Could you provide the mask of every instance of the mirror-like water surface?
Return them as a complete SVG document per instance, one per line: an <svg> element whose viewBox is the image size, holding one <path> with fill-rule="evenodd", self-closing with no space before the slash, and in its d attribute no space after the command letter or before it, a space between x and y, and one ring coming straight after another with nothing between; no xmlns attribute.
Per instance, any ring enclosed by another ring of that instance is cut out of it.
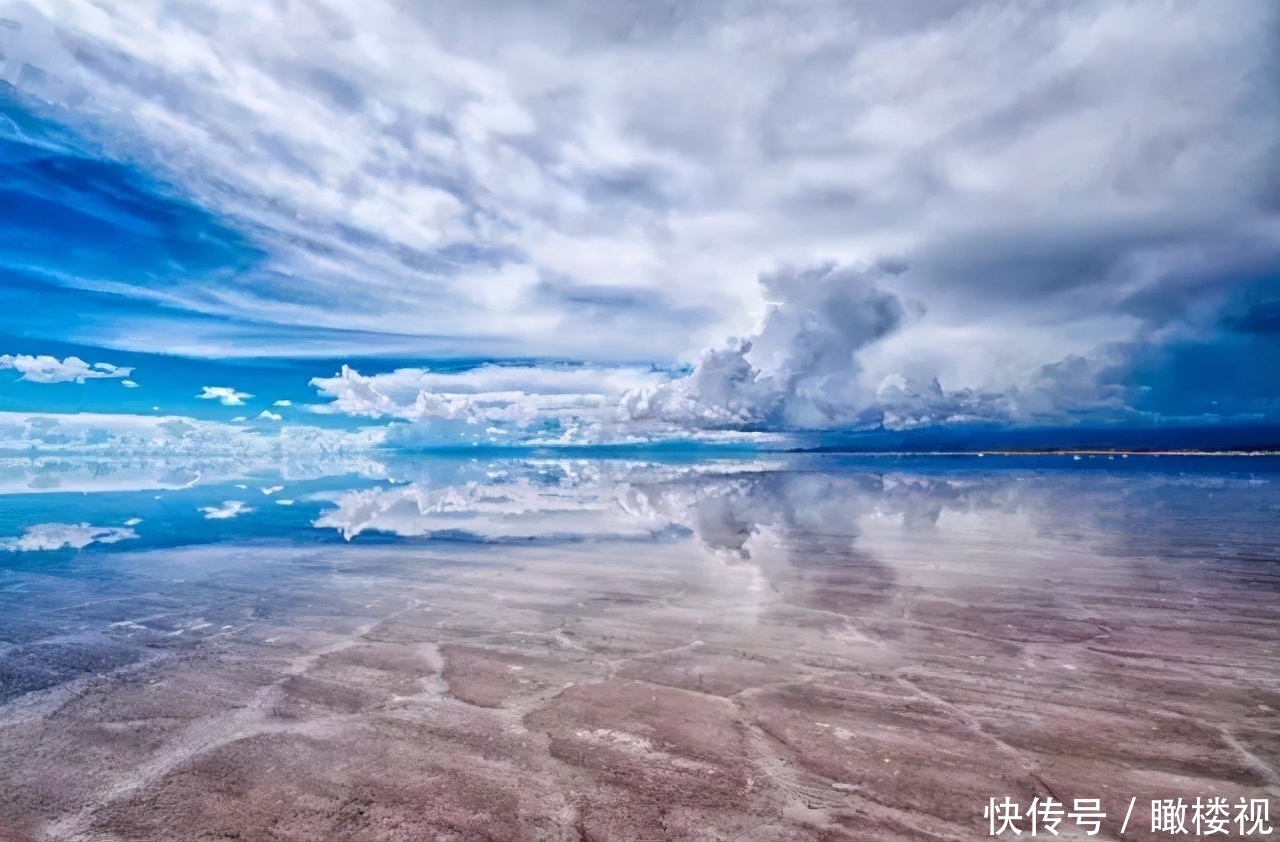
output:
<svg viewBox="0 0 1280 842"><path fill-rule="evenodd" d="M216 465L10 460L0 467L0 839L917 839L985 836L989 798L1100 798L1113 835L1131 799L1277 797L1280 744L1280 474L1268 460L872 459L807 458L679 463L537 459L502 461L401 458L274 467L244 476ZM1143 822L1123 838L1149 838Z"/></svg>

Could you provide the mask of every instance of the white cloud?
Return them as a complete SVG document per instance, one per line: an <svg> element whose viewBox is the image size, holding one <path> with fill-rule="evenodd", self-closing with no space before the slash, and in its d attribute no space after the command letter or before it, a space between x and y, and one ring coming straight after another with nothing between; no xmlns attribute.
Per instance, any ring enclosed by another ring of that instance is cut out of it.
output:
<svg viewBox="0 0 1280 842"><path fill-rule="evenodd" d="M780 446L792 441L787 435L734 431L710 431L691 428L686 418L642 417L626 412L626 396L639 391L659 389L673 382L673 374L644 367L571 366L567 367L484 366L466 371L445 373L415 368L365 376L345 365L335 377L312 379L322 395L334 398L332 402L311 407L314 412L338 412L362 417L398 419L412 423L387 429L387 444L410 447L465 443L486 444L564 445L642 442L674 438Z"/></svg>
<svg viewBox="0 0 1280 842"><path fill-rule="evenodd" d="M238 391L230 387L218 387L204 386L201 394L195 396L202 399L217 400L224 406L234 406L243 405L246 399L255 397L251 394Z"/></svg>
<svg viewBox="0 0 1280 842"><path fill-rule="evenodd" d="M269 496L283 490L284 487L277 485L278 486L264 487L260 489L263 494Z"/></svg>
<svg viewBox="0 0 1280 842"><path fill-rule="evenodd" d="M874 400L862 380L858 353L897 330L908 318L910 305L882 288L895 271L875 267L851 270L828 264L804 270L783 269L762 278L771 305L764 320L748 341L733 340L723 348L705 351L689 378L629 392L623 399L623 410L634 419L654 418L698 426L735 426L769 424L782 427L823 428L858 424Z"/></svg>
<svg viewBox="0 0 1280 842"><path fill-rule="evenodd" d="M258 417L264 419L274 421L282 421L282 415L265 410L263 410Z"/></svg>
<svg viewBox="0 0 1280 842"><path fill-rule="evenodd" d="M289 400L283 399L275 401L273 405L277 407L287 407L292 406L292 402Z"/></svg>
<svg viewBox="0 0 1280 842"><path fill-rule="evenodd" d="M616 416L618 399L631 389L668 382L670 375L647 367L602 367L598 366L548 367L486 365L460 372L435 372L425 369L400 369L387 373L365 376L345 365L335 377L313 379L310 383L333 402L312 409L376 418L387 417L415 421L433 420L462 422L472 426L506 423L528 426L550 421L587 418L601 420Z"/></svg>
<svg viewBox="0 0 1280 842"><path fill-rule="evenodd" d="M127 388L137 388L139 384L134 381L129 379L121 380L121 385Z"/></svg>
<svg viewBox="0 0 1280 842"><path fill-rule="evenodd" d="M110 544L138 537L132 528L96 527L87 524L46 523L27 527L21 536L0 538L0 550L13 552L26 551L48 551L66 548L81 549L94 543Z"/></svg>
<svg viewBox="0 0 1280 842"><path fill-rule="evenodd" d="M881 364L882 345L915 328L925 313L920 303L889 291L903 270L893 263L849 268L830 263L804 267L783 267L760 278L769 305L764 317L750 335L704 351L688 376L646 368L585 366L558 368L490 365L456 373L407 368L367 377L346 366L333 378L315 378L310 382L333 401L312 410L431 423L439 431L451 421L463 436L495 443L509 440L506 424L524 435L552 423L563 434L559 441L581 443L689 435L701 430L861 428L879 426L895 429L937 423L1055 421L1072 412L1124 409L1123 392L1095 385L1106 360L1091 362L1075 356L1001 373L997 388L944 389L937 378L911 378ZM875 363L864 369L864 357Z"/></svg>
<svg viewBox="0 0 1280 842"><path fill-rule="evenodd" d="M294 505L295 501L291 499L278 499L275 501L277 505L286 506L290 506Z"/></svg>
<svg viewBox="0 0 1280 842"><path fill-rule="evenodd" d="M205 519L215 520L235 518L240 515L253 512L254 508L247 506L243 501L227 500L219 507L202 507L198 510L204 514Z"/></svg>
<svg viewBox="0 0 1280 842"><path fill-rule="evenodd" d="M136 140L205 205L243 220L269 254L267 272L170 292L174 306L268 323L354 329L506 355L551 355L600 360L693 360L699 349L749 331L767 307L752 279L776 265L831 258L850 266L901 255L912 268L892 289L928 304L921 323L881 349L883 371L923 382L939 375L947 389L983 388L980 360L1030 371L1057 360L1044 349L1081 333L1078 323L1182 282L1207 288L1237 254L1275 255L1273 164L1280 110L1272 107L1274 6L1265 2L1107 3L853 3L801 0L779 11L740 2L609 4L562 0L535 7L519 0L363 3L358 12L326 1L280 7L245 1L102 4L81 0L35 5L0 2L21 29L0 30L1 77L48 100L70 104ZM1091 348L1141 337L1138 319L1097 322ZM177 346L253 353L257 342L167 335ZM941 371L926 371L930 335L960 330ZM1208 255L1189 281L1180 278L1173 252ZM1034 322L1035 341L1006 328ZM304 297L278 277L306 278Z"/></svg>
<svg viewBox="0 0 1280 842"><path fill-rule="evenodd" d="M47 384L69 382L83 383L91 379L127 378L134 369L127 367L120 367L106 363L97 363L90 365L78 357L70 356L61 361L54 356L9 355L0 355L0 369L12 369L21 372L20 380ZM133 381L123 380L127 387Z"/></svg>
<svg viewBox="0 0 1280 842"><path fill-rule="evenodd" d="M1121 346L1140 350L1222 304L1230 283L1280 259L1275 163L1280 113L1274 106L1275 7L1264 0L1106 3L862 3L798 0L780 11L734 0L638 3L372 0L353 10L326 0L281 6L247 0L30 3L0 0L0 13L18 26L0 30L0 77L101 127L120 157L153 161L189 195L252 235L267 258L254 270L166 289L166 305L219 317L217 329L121 321L102 331L111 342L200 354L347 354L372 348L599 361L701 362L688 380L558 388L530 370L507 372L527 379L465 388L466 377L323 377L334 410L362 416L481 425L481 430L580 424L625 435L659 426L915 424L962 418L1023 419L1125 403L1110 387L1076 375L1103 371ZM821 303L769 287L777 267L828 260L849 268L900 260L906 271L876 283L888 299L924 305L863 342L834 308L862 289L854 271ZM291 327L333 329L311 344L288 341Z"/></svg>

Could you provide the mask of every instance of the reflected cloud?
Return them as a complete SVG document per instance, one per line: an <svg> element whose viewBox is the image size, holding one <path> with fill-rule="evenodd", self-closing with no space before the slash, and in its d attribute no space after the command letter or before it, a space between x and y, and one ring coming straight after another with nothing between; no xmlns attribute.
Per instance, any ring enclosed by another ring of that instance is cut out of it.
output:
<svg viewBox="0 0 1280 842"><path fill-rule="evenodd" d="M485 752L511 750L520 765L494 766L504 781L512 768L544 770L561 792L582 784L584 772L557 745L603 760L608 793L621 773L651 788L675 748L687 746L692 781L728 779L707 773L711 738L728 746L722 768L743 770L721 796L737 811L745 782L811 780L823 787L857 780L876 805L917 792L922 815L941 786L955 796L948 838L969 838L970 806L987 796L993 755L1006 782L1049 768L1067 792L1119 773L1162 782L1174 770L1191 780L1267 782L1219 736L1229 727L1266 749L1262 703L1272 708L1280 493L1274 474L1184 473L1173 459L1167 471L1081 472L1036 459L987 471L994 459L898 461L806 458L688 464L586 460L396 459L386 465L397 481L330 478L328 488L289 483L289 498L261 495L261 482L182 490L145 507L147 493L11 497L75 511L8 541L49 549L120 540L121 546L50 556L6 555L0 567L0 701L25 695L19 719L49 699L50 721L79 738L114 722L145 722L160 735L139 762L196 755L151 782L137 810L146 816L201 764L213 763L199 790L258 759L281 736L329 748L301 756L308 766L269 765L307 778L358 761L379 781L402 747L455 758L470 768L490 768ZM71 758L67 780L81 774L82 745L49 740L53 728L32 717L21 768L39 777L51 752ZM145 659L147 684L133 668L95 683L87 704L64 704L65 694L33 695ZM122 523L135 512L147 520L142 541L91 523ZM759 758L760 741L733 742L743 732L774 736L785 751ZM421 739L405 741L405 723L427 723ZM260 500L257 515L237 519L245 500ZM991 753L993 736L1011 750Z"/></svg>
<svg viewBox="0 0 1280 842"><path fill-rule="evenodd" d="M218 520L234 518L242 514L246 514L255 511L254 507L247 506L243 501L227 500L220 506L201 507L199 511L203 512L205 518L211 520Z"/></svg>
<svg viewBox="0 0 1280 842"><path fill-rule="evenodd" d="M1131 557L1146 554L1177 558L1274 559L1280 498L1274 470L1266 460L1143 460L1141 470L1082 471L1068 460L1016 459L980 471L953 459L844 459L802 455L690 463L633 460L447 458L375 451L377 458L343 451L307 458L270 450L236 457L177 454L152 457L76 455L0 459L0 495L7 495L13 534L27 524L53 521L122 523L141 515L165 534L166 547L206 541L205 521L230 521L254 509L245 492L270 502L256 517L216 531L216 537L352 541L367 535L379 541L582 542L689 541L727 564L786 565L812 569L838 557L865 566L864 575L891 578L884 570L870 573L873 562L896 569L925 569L933 559L966 564L1000 555L996 550L1016 543L1024 561L1068 564L1070 552ZM1205 524L1199 513L1208 500L1234 508L1233 533ZM89 497L44 497L57 492L96 492Z"/></svg>
<svg viewBox="0 0 1280 842"><path fill-rule="evenodd" d="M165 454L129 456L90 456L73 454L54 456L0 458L0 496L50 492L98 493L176 490L200 485L211 486L247 478L296 482L333 477L385 477L388 469L379 458L353 453L290 453L285 451L263 453L219 454Z"/></svg>
<svg viewBox="0 0 1280 842"><path fill-rule="evenodd" d="M405 485L315 495L310 499L335 505L312 522L319 529L337 529L348 542L366 531L408 538L463 534L483 540L598 540L690 535L708 551L736 560L765 562L782 557L801 566L814 563L804 552L815 543L870 557L926 562L931 558L980 557L998 545L1019 544L1025 558L1061 560L1063 546L1103 555L1148 552L1170 555L1198 552L1239 557L1274 554L1275 516L1280 507L1277 484L1268 476L1196 475L1157 472L1120 475L1084 475L1040 470L946 471L927 463L916 468L848 466L818 461L729 462L679 466L635 462L524 460L470 465L458 473L463 482L415 481ZM1192 517L1206 493L1230 501L1253 528L1236 535L1216 534ZM1153 529L1153 513L1175 513Z"/></svg>
<svg viewBox="0 0 1280 842"><path fill-rule="evenodd" d="M27 527L21 536L0 538L0 551L18 552L41 551L50 551L68 548L79 550L96 543L111 544L138 537L133 528L96 527L89 524L45 523Z"/></svg>
<svg viewBox="0 0 1280 842"><path fill-rule="evenodd" d="M405 537L419 537L442 533L461 533L485 540L536 539L584 540L595 538L631 539L652 537L669 525L660 518L629 511L617 500L617 480L599 466L568 465L554 468L527 466L519 477L496 471L486 482L474 481L435 489L415 484L402 487L366 489L342 493L326 498L338 506L315 519L315 527L337 529L348 542L364 532L380 532Z"/></svg>

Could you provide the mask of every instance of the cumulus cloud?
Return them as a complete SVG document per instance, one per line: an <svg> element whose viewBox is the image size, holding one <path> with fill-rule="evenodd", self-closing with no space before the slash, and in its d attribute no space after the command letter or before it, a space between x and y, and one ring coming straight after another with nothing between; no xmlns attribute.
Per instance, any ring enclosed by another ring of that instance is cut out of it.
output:
<svg viewBox="0 0 1280 842"><path fill-rule="evenodd" d="M688 372L639 368L587 366L560 368L491 365L458 372L407 369L367 376L345 366L335 377L312 379L321 394L334 399L314 410L428 423L455 422L483 429L489 442L507 441L511 432L555 426L565 442L614 441L688 435L699 431L804 430L880 427L897 430L928 424L1058 422L1073 416L1123 412L1129 394L1124 387L1105 383L1105 372L1117 363L1100 348L1091 360L1074 354L1043 365L1009 372L992 388L945 388L937 377L924 378L866 368L863 362L928 315L920 300L892 291L911 268L894 261L856 267L827 262L808 266L783 266L759 278L768 305L763 319L749 335L706 349Z"/></svg>
<svg viewBox="0 0 1280 842"><path fill-rule="evenodd" d="M61 361L54 356L9 355L0 355L0 369L11 369L21 372L20 380L45 384L69 382L84 383L90 379L127 378L134 369L100 362L90 365L78 357L70 356ZM129 380L122 380L125 386L137 385Z"/></svg>
<svg viewBox="0 0 1280 842"><path fill-rule="evenodd" d="M287 407L292 406L292 402L290 400L282 399L274 402L273 406L280 407Z"/></svg>
<svg viewBox="0 0 1280 842"><path fill-rule="evenodd" d="M1117 348L1097 348L1090 359L1075 355L1019 370L986 374L994 388L944 388L938 377L909 377L897 371L868 370L864 362L881 351L884 343L907 332L927 314L923 303L888 290L912 271L906 264L890 263L857 268L828 263L802 268L789 267L765 274L760 279L770 306L754 334L705 351L689 377L629 391L620 404L625 416L639 420L656 418L691 426L827 429L879 427L895 430L925 425L980 422L1003 423L1058 423L1085 415L1113 418L1125 412L1128 389L1106 381L1107 370L1119 364Z"/></svg>
<svg viewBox="0 0 1280 842"><path fill-rule="evenodd" d="M455 422L483 430L489 436L502 436L501 423L527 427L549 423L600 422L616 418L619 398L630 390L671 380L671 374L648 367L565 366L561 367L487 365L455 373L409 368L366 376L345 365L335 377L312 379L311 384L332 401L313 409L376 418L386 417L411 421Z"/></svg>
<svg viewBox="0 0 1280 842"><path fill-rule="evenodd" d="M829 263L803 269L785 268L762 276L762 284L770 302L765 318L750 339L732 339L723 347L705 350L690 376L673 382L631 390L622 400L622 410L632 419L654 418L700 426L758 426L814 428L846 426L865 420L864 414L875 398L862 383L858 352L898 329L913 305L878 285L902 270L897 266L852 269Z"/></svg>
<svg viewBox="0 0 1280 842"><path fill-rule="evenodd" d="M218 400L223 406L234 406L243 405L246 399L254 397L254 395L236 390L230 387L214 386L204 386L201 393L195 397L210 400Z"/></svg>
<svg viewBox="0 0 1280 842"><path fill-rule="evenodd" d="M88 524L45 523L27 527L20 536L0 538L0 551L20 552L57 550L65 548L81 549L95 543L111 544L138 537L133 528L95 527Z"/></svg>
<svg viewBox="0 0 1280 842"><path fill-rule="evenodd" d="M258 417L262 419L273 421L281 421L283 416L277 413L274 413L268 410L263 410Z"/></svg>
<svg viewBox="0 0 1280 842"><path fill-rule="evenodd" d="M127 388L137 388L139 384L134 381L129 379L121 380L122 385Z"/></svg>

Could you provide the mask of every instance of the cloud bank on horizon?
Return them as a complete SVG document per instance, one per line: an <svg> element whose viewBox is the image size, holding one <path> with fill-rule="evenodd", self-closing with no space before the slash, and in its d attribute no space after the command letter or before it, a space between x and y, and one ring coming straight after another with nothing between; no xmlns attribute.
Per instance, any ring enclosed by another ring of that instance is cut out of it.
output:
<svg viewBox="0 0 1280 842"><path fill-rule="evenodd" d="M980 422L999 425L1280 420L1280 12L1266 0L1106 3L804 0L773 11L748 2L529 0L272 4L181 0L109 4L76 0L0 0L0 165L13 200L0 210L0 304L23 315L0 336L13 350L0 363L38 384L130 377L131 369L27 353L30 338L133 354L161 352L208 360L347 359L306 376L324 403L275 402L313 414L470 431L488 441L608 441L722 431L888 429ZM266 389L247 382L223 386L183 383L179 409L188 414L242 404Z"/></svg>

